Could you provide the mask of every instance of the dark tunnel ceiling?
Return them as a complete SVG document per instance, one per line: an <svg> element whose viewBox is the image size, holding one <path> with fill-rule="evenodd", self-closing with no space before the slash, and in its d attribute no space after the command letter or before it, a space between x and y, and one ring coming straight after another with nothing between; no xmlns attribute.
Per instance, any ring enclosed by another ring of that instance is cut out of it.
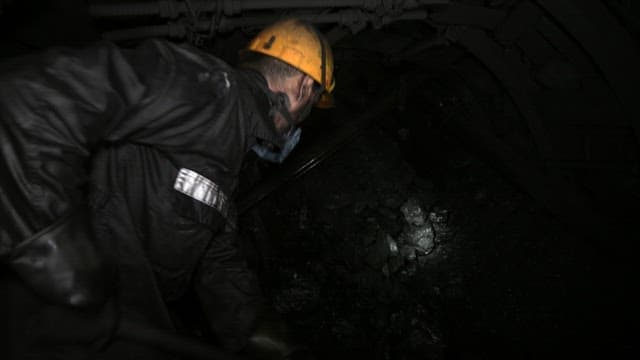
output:
<svg viewBox="0 0 640 360"><path fill-rule="evenodd" d="M579 230L584 223L600 224L603 214L597 209L614 208L618 211L608 211L612 221L632 223L637 215L638 187L638 140L640 136L640 116L636 87L640 80L638 41L640 30L640 5L635 1L477 0L351 1L168 1L46 0L25 2L0 0L0 8L4 57L38 50L54 45L81 45L103 37L130 46L148 36L167 36L176 41L190 41L233 63L237 51L258 28L276 18L295 15L316 23L333 41L336 55L338 86L336 95L339 106L332 115L354 118L349 111L384 98L390 99L388 107L397 107L408 101L421 101L440 107L450 125L450 129L549 211Z"/></svg>

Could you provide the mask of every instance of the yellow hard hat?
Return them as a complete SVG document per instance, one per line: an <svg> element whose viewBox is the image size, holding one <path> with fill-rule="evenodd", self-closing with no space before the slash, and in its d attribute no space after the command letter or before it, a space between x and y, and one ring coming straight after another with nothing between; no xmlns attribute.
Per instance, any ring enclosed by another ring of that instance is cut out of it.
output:
<svg viewBox="0 0 640 360"><path fill-rule="evenodd" d="M261 31L248 45L247 50L258 52L278 59L292 66L308 75L321 85L325 93L332 92L335 86L333 57L330 45L325 37L318 31L308 24L297 19L287 19L275 23Z"/></svg>

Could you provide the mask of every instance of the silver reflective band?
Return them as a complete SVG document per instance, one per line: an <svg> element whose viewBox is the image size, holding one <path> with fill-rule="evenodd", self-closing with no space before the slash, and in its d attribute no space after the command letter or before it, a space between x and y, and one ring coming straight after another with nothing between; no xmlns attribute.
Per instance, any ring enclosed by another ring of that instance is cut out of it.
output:
<svg viewBox="0 0 640 360"><path fill-rule="evenodd" d="M229 203L227 197L222 191L217 184L205 177L189 169L181 168L174 183L174 189L190 197L216 209L221 213L223 217L227 217Z"/></svg>

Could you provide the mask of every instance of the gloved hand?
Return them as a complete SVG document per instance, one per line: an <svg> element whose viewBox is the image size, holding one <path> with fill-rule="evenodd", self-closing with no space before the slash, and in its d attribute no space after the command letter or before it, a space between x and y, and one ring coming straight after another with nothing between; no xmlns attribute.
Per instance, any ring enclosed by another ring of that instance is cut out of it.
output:
<svg viewBox="0 0 640 360"><path fill-rule="evenodd" d="M248 344L244 351L245 354L253 358L263 360L312 360L314 358L309 350L294 340L285 322L275 313L271 313L263 315L259 322L257 327L251 336Z"/></svg>
<svg viewBox="0 0 640 360"><path fill-rule="evenodd" d="M114 283L114 271L104 260L102 255L97 250L94 243L93 234L86 211L80 209L74 213L66 216L34 236L17 245L10 255L9 264L30 288L44 299L53 304L83 308L90 307L100 307L109 296Z"/></svg>
<svg viewBox="0 0 640 360"><path fill-rule="evenodd" d="M48 305L43 307L40 311L40 315L37 326L34 330L35 332L35 338L38 343L51 345L66 344L81 344L86 345L95 349L100 349L110 342L115 334L119 321L119 314L116 303L112 298L99 308L87 308L81 309L72 307L56 305Z"/></svg>

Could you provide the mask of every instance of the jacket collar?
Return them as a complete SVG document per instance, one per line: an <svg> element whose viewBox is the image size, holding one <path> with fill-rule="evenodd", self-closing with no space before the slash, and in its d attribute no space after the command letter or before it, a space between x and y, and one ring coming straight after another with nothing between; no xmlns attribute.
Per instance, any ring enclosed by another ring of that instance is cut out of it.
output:
<svg viewBox="0 0 640 360"><path fill-rule="evenodd" d="M237 70L238 76L243 79L247 87L255 105L255 109L251 109L251 114L253 126L250 132L254 137L271 143L279 147L284 146L284 139L277 131L273 119L275 111L274 105L272 99L272 93L268 86L266 79L257 70L241 68Z"/></svg>

